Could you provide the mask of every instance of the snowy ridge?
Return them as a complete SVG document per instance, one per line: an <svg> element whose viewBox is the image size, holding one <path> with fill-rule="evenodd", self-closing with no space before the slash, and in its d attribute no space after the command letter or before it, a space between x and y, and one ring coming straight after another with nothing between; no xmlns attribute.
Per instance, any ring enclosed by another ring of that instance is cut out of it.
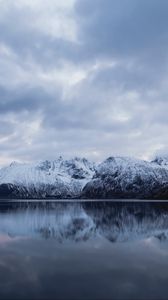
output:
<svg viewBox="0 0 168 300"><path fill-rule="evenodd" d="M97 166L93 163L84 158L75 157L69 160L65 160L61 157L52 161L46 160L36 164L12 163L7 167L0 169L0 198L11 198L90 198L94 199L97 198L111 199L116 198L135 198L168 199L168 157L157 157L151 162L133 158L116 156L117 157L110 157Z"/></svg>
<svg viewBox="0 0 168 300"><path fill-rule="evenodd" d="M64 197L74 197L80 194L81 190L88 181L92 178L94 171L94 164L90 162L84 158L76 158L69 160L64 160L61 156L57 160L51 161L46 160L37 164L27 164L13 163L9 166L1 169L0 172L0 185L4 187L4 184L8 185L8 189L15 189L14 194L12 191L12 196L17 196L21 195L21 197L55 197L59 198Z"/></svg>
<svg viewBox="0 0 168 300"><path fill-rule="evenodd" d="M168 197L168 170L167 165L160 165L157 160L152 162L149 162L138 159L127 157L110 157L107 159L98 166L92 180L84 187L83 193L83 197L90 198L151 198Z"/></svg>
<svg viewBox="0 0 168 300"><path fill-rule="evenodd" d="M152 163L155 163L163 167L168 168L168 155L163 155L165 156L156 156L154 160L153 159Z"/></svg>

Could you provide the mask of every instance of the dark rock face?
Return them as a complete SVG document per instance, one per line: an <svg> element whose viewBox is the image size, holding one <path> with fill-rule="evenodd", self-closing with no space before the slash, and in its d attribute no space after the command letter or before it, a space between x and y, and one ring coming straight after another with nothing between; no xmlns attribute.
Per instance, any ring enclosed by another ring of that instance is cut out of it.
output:
<svg viewBox="0 0 168 300"><path fill-rule="evenodd" d="M48 185L50 184L42 185L40 187L36 188L36 186L32 186L28 188L25 186L16 185L12 184L1 184L0 187L0 199L32 199L57 199L72 198L72 195L65 187L56 189L54 185Z"/></svg>
<svg viewBox="0 0 168 300"><path fill-rule="evenodd" d="M159 186L154 190L152 196L153 196L152 199L157 199L168 200L168 185L166 182L166 184Z"/></svg>
<svg viewBox="0 0 168 300"><path fill-rule="evenodd" d="M15 188L13 185L7 184L1 184L0 187L0 194L2 198L5 197L3 198L7 198L11 197L14 192Z"/></svg>
<svg viewBox="0 0 168 300"><path fill-rule="evenodd" d="M26 189L22 188L22 191L19 186L12 184L1 184L0 187L0 198L10 198L8 199L14 198L14 199L23 197L24 198L26 194Z"/></svg>
<svg viewBox="0 0 168 300"><path fill-rule="evenodd" d="M168 183L164 185L160 183L155 181L152 184L151 181L145 181L139 180L129 184L124 187L123 188L122 181L115 182L114 178L109 176L102 181L101 179L95 179L88 183L87 183L82 192L82 198L91 199L123 199L121 198L129 199L160 199L168 199Z"/></svg>

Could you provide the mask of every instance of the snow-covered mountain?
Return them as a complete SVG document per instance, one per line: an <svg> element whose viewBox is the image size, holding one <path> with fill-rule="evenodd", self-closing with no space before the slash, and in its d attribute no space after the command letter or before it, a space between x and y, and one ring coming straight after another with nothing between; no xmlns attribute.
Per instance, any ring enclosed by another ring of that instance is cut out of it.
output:
<svg viewBox="0 0 168 300"><path fill-rule="evenodd" d="M156 160L149 162L137 159L126 157L110 157L107 159L96 168L95 174L90 182L87 183L82 192L82 197L87 198L152 198L168 198L168 166L165 162L161 164L161 160Z"/></svg>
<svg viewBox="0 0 168 300"><path fill-rule="evenodd" d="M26 164L13 162L7 167L0 169L0 197L3 198L74 198L110 199L119 198L142 198L168 199L168 157L157 157L151 162L141 160L128 157L110 157L97 166L93 163L84 158L76 158L69 160L65 160L61 157L53 161L45 161L35 164Z"/></svg>
<svg viewBox="0 0 168 300"><path fill-rule="evenodd" d="M155 163L163 167L167 167L168 169L168 155L163 155L165 156L156 156L154 160L153 159L152 163Z"/></svg>
<svg viewBox="0 0 168 300"><path fill-rule="evenodd" d="M76 197L80 195L82 189L86 184L92 178L95 168L94 164L90 162L84 158L76 158L69 160L64 160L61 156L57 160L51 161L46 160L37 164L22 164L14 162L10 164L10 166L0 169L0 193L1 197L43 198L49 197L62 198L67 198Z"/></svg>

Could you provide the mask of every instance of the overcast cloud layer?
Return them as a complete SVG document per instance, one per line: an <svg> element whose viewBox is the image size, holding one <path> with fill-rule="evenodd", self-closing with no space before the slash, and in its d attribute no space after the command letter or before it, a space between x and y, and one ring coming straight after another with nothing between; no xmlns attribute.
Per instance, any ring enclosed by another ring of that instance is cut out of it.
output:
<svg viewBox="0 0 168 300"><path fill-rule="evenodd" d="M22 161L30 161L46 159L53 159L60 155L67 157L78 156L83 156L96 161L102 160L110 155L128 155L148 159L157 153L168 153L168 140L167 136L168 120L168 0L54 0L50 1L36 0L0 0L0 165L5 164L13 160Z"/></svg>

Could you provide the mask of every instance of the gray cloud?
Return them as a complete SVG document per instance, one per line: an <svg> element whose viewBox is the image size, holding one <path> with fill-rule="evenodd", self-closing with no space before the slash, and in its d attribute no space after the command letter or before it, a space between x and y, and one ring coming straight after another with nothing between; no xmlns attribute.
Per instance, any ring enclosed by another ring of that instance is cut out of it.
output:
<svg viewBox="0 0 168 300"><path fill-rule="evenodd" d="M91 1L87 0L81 0L76 2L76 8L81 26L79 31L81 39L85 40L93 51L102 55L105 53L111 56L111 54L122 56L132 55L148 56L153 50L153 54L164 54L165 46L167 47L168 44L167 39L168 34L167 29L168 24L167 15L168 4L166 0L148 0L150 1L128 0L123 1L117 0L95 0Z"/></svg>
<svg viewBox="0 0 168 300"><path fill-rule="evenodd" d="M95 160L101 160L111 154L132 155L139 157L149 158L159 151L164 152L168 149L167 130L167 120L168 100L167 95L168 12L168 0L104 0L68 0L62 2L55 0L47 4L37 0L31 1L23 0L14 2L10 0L0 0L0 113L1 117L0 130L0 165L14 159L24 161L28 161L47 158L54 158L58 155L62 154L66 156L82 155Z"/></svg>

